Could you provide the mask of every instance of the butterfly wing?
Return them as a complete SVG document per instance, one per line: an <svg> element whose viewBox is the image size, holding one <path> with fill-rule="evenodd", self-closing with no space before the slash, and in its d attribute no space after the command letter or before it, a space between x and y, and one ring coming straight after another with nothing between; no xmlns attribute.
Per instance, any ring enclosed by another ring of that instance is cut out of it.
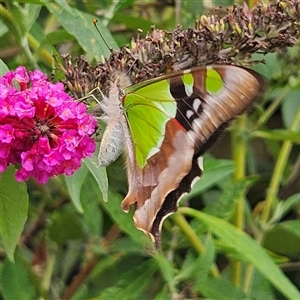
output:
<svg viewBox="0 0 300 300"><path fill-rule="evenodd" d="M222 130L231 119L245 111L262 88L262 78L252 71L243 68L232 66L211 66L194 68L183 72L178 72L133 86L126 90L123 100L127 122L127 127L125 135L127 155L127 164L129 183L129 192L121 204L125 212L129 210L130 205L135 204L134 222L137 228L149 234L153 239L157 247L159 247L162 222L168 215L176 211L179 198L185 193L190 191L192 183L202 174L203 169L201 156L217 138Z"/></svg>

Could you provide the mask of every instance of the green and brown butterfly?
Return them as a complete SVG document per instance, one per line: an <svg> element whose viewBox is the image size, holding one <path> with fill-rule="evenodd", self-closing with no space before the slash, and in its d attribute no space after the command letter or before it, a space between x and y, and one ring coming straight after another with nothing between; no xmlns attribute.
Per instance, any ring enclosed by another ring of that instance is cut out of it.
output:
<svg viewBox="0 0 300 300"><path fill-rule="evenodd" d="M202 155L217 139L230 120L244 112L253 102L255 98L262 90L262 77L251 70L236 66L226 65L213 65L215 66L197 67L180 71L132 85L129 78L126 74L117 74L111 85L108 97L104 97L101 107L104 112L103 118L108 123L101 142L99 154L99 162L101 166L107 166L118 158L122 151L125 150L129 186L127 195L122 202L122 207L125 212L129 211L131 205L135 206L134 220L135 226L151 236L156 248L160 248L161 230L162 224L165 218L176 211L179 199L184 194L189 192L194 183L203 173Z"/></svg>

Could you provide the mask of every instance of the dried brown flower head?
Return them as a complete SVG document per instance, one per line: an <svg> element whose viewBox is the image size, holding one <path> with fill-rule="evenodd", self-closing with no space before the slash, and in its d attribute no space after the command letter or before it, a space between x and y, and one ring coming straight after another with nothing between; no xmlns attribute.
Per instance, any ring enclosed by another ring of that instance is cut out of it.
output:
<svg viewBox="0 0 300 300"><path fill-rule="evenodd" d="M170 32L153 28L151 32L144 38L140 38L140 32L132 41L130 47L122 47L119 51L113 50L109 58L105 62L101 62L93 67L83 56L76 59L73 65L70 56L64 56L65 67L60 66L66 77L65 86L77 98L83 97L90 91L97 87L105 92L114 73L125 72L130 75L133 84L175 71L185 69L196 66L218 64L228 64L248 66L257 62L251 61L251 55L258 52L263 53L274 52L294 45L300 37L300 0L286 0L282 1L272 0L266 6L262 3L258 4L250 11L246 4L234 5L221 17L221 9L216 9L214 14L207 16L203 15L196 23L194 28L182 29L180 26Z"/></svg>

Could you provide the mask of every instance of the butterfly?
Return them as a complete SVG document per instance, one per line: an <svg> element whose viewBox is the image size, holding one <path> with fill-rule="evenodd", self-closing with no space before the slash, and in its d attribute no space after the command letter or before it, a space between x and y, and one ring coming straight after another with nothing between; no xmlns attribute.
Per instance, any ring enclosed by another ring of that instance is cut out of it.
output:
<svg viewBox="0 0 300 300"><path fill-rule="evenodd" d="M134 219L135 226L149 235L155 244L156 248L160 248L161 227L165 218L176 211L179 199L186 193L190 191L193 184L203 173L202 155L217 139L230 120L241 114L251 105L255 98L262 90L262 77L254 71L240 67L227 65L216 65L203 67L195 67L188 70L180 71L132 85L129 76L125 74L118 74L111 85L108 97L104 97L101 107L104 112L103 118L108 123L103 135L99 152L99 165L107 166L117 159L125 149L128 180L128 194L122 202L123 211L128 212L131 206L135 206Z"/></svg>

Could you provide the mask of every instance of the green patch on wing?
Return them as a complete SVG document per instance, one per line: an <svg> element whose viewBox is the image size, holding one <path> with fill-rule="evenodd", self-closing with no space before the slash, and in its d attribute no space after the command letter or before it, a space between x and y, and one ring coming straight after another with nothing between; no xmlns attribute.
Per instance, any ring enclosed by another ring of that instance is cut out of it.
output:
<svg viewBox="0 0 300 300"><path fill-rule="evenodd" d="M185 73L181 78L185 86L185 91L187 95L192 95L194 86L194 78L192 74L190 73Z"/></svg>
<svg viewBox="0 0 300 300"><path fill-rule="evenodd" d="M212 94L219 92L223 86L223 81L221 76L216 70L212 69L207 69L207 74L205 83L205 87L208 92Z"/></svg>
<svg viewBox="0 0 300 300"><path fill-rule="evenodd" d="M141 87L139 85L130 87L130 92L125 97L124 104L135 149L137 162L140 167L144 167L150 154L154 153L159 150L164 137L165 126L168 120L175 117L176 113L176 103L170 92L169 80L164 79L164 80L155 81ZM129 91L126 89L125 93Z"/></svg>

